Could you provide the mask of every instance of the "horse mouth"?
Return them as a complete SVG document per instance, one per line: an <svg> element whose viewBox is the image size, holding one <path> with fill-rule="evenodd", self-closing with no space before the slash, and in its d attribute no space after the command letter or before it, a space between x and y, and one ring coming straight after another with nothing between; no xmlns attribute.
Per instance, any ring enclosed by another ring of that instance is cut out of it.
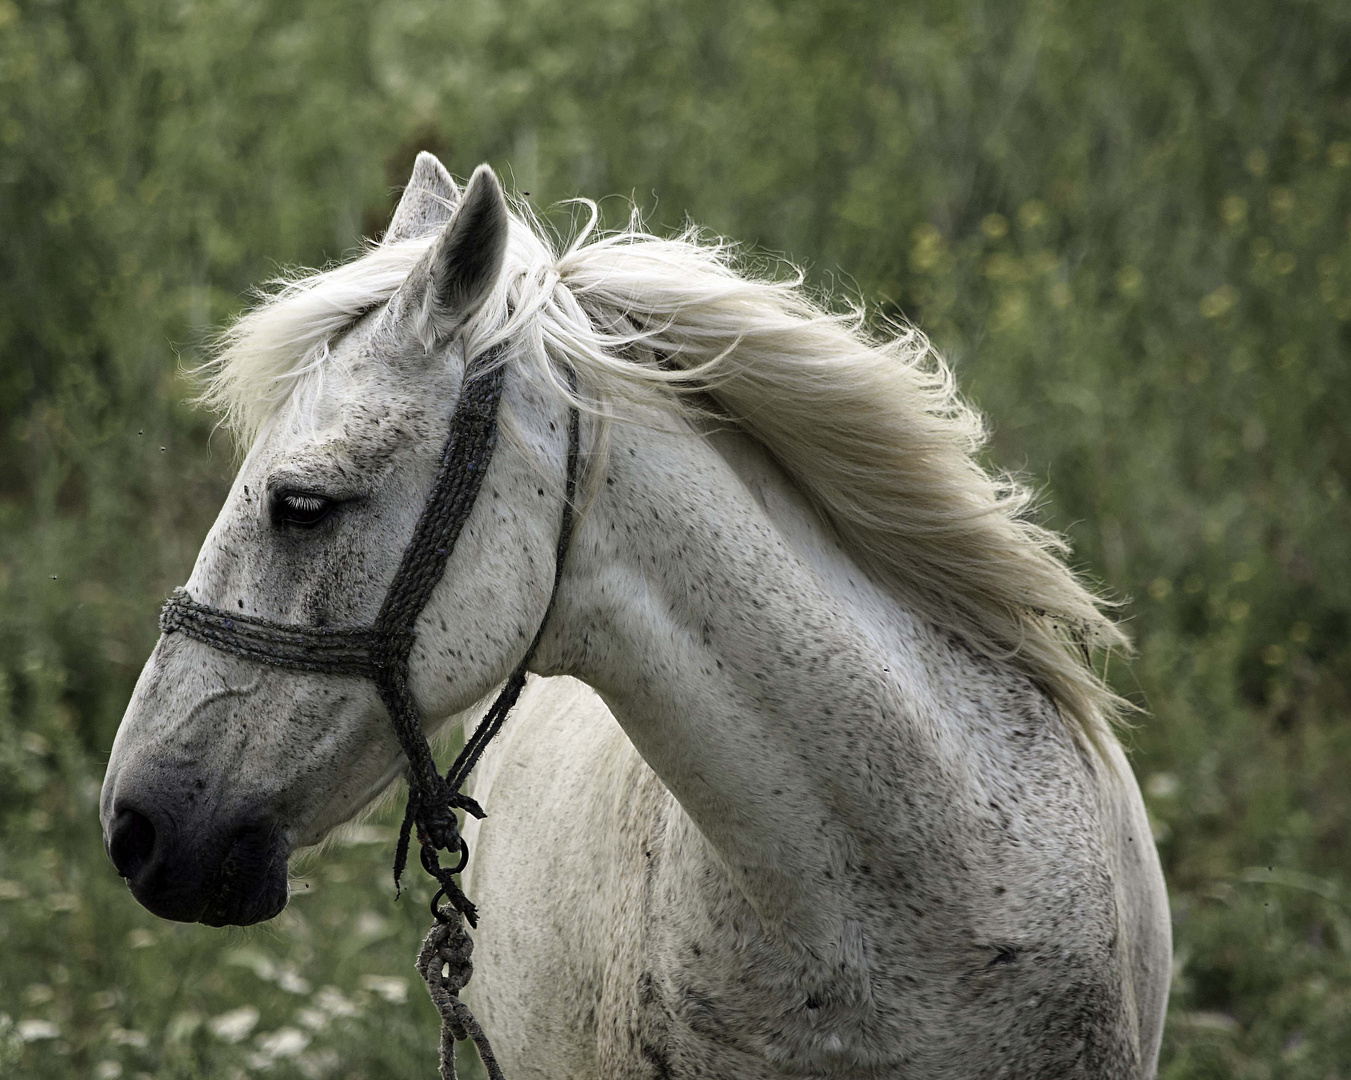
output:
<svg viewBox="0 0 1351 1080"><path fill-rule="evenodd" d="M136 900L155 915L173 921L199 923L215 927L231 925L245 926L271 919L283 910L289 898L288 873L289 848L279 829L267 826L248 826L234 834L213 869L209 855L180 853L178 858L159 860L126 879Z"/></svg>

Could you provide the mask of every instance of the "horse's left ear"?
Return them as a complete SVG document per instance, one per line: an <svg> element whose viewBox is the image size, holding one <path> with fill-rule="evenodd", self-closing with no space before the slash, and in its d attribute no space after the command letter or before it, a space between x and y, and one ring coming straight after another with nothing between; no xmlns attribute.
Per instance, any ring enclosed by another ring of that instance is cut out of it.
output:
<svg viewBox="0 0 1351 1080"><path fill-rule="evenodd" d="M459 191L449 173L437 158L423 150L417 156L411 176L381 243L392 243L423 235L442 228L449 220L459 196Z"/></svg>
<svg viewBox="0 0 1351 1080"><path fill-rule="evenodd" d="M463 197L429 254L424 276L416 271L411 277L422 291L421 302L416 309L419 335L427 346L448 341L480 307L496 283L503 265L509 230L509 216L502 189L493 171L485 164L476 168Z"/></svg>

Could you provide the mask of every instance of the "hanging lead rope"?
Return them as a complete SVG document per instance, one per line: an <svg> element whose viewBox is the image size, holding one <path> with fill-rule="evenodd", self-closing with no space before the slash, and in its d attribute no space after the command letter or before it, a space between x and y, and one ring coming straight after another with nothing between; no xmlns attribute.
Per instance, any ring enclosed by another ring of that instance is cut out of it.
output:
<svg viewBox="0 0 1351 1080"><path fill-rule="evenodd" d="M435 922L424 942L416 964L427 985L429 993L443 1020L439 1046L441 1080L457 1080L455 1061L455 1043L469 1038L474 1042L490 1080L505 1080L486 1035L466 1004L457 995L472 975L472 941L458 915L453 918Z"/></svg>
<svg viewBox="0 0 1351 1080"><path fill-rule="evenodd" d="M454 1042L472 1038L490 1080L505 1080L485 1033L458 994L471 977L473 943L461 921L461 915L473 926L477 926L477 910L451 878L468 862L468 846L459 835L460 862L454 869L441 867L435 848L428 842L418 822L423 866L442 886L430 903L435 922L427 935L416 965L441 1016L440 1067L441 1080L457 1080ZM481 818L484 812L458 792L517 702L556 599L572 532L580 447L578 411L570 409L565 496L557 546L553 586L544 616L526 653L442 780L453 798L472 804ZM406 859L410 823L417 823L411 791L396 853L395 874L396 887ZM443 894L451 903L442 907L439 902ZM570 387L576 392L571 372Z"/></svg>
<svg viewBox="0 0 1351 1080"><path fill-rule="evenodd" d="M459 790L518 699L555 602L572 533L580 454L579 415L574 405L569 410L566 480L551 593L541 623L526 653L444 777L437 769L409 683L409 660L416 637L415 624L432 595L474 505L496 445L500 401L505 375L500 344L469 364L433 486L374 623L368 627L345 629L280 624L195 603L183 588L175 590L160 613L163 634L178 632L212 647L252 661L289 669L367 678L374 681L408 762L408 804L396 847L394 875L397 892L414 830L420 845L420 862L440 886L430 902L435 921L416 963L442 1018L441 1067L442 1080L455 1080L454 1041L472 1038L492 1080L504 1080L486 1036L458 994L472 974L472 942L460 919L477 926L477 910L453 879L468 862L468 846L459 831L456 809L482 819L483 808ZM442 866L441 851L454 853L454 866ZM576 395L575 372L568 370L569 388Z"/></svg>

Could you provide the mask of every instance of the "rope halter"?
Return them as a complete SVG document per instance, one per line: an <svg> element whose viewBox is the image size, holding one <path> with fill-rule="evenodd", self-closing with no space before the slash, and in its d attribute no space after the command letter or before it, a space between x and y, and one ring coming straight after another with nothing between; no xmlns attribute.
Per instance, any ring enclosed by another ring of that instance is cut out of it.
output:
<svg viewBox="0 0 1351 1080"><path fill-rule="evenodd" d="M416 639L415 625L437 585L473 508L495 448L505 367L497 362L506 346L497 345L469 363L431 491L373 624L349 629L283 624L236 614L195 602L182 587L174 591L161 610L160 627L164 634L178 633L244 659L280 668L368 678L376 685L408 763L409 795L393 863L396 894L406 864L411 833L416 829L422 866L440 885L430 904L435 921L416 964L442 1016L441 1073L444 1080L455 1080L453 1041L472 1037L492 1080L503 1078L485 1034L457 994L473 973L469 958L472 942L459 919L477 926L477 910L453 878L468 862L468 846L459 831L456 809L481 819L486 812L460 789L517 700L555 602L572 531L579 462L579 415L575 405L570 407L565 491L551 594L541 623L526 653L448 771L440 774L408 683L410 655ZM454 865L442 865L441 852L449 853ZM569 386L575 391L576 375L569 369Z"/></svg>

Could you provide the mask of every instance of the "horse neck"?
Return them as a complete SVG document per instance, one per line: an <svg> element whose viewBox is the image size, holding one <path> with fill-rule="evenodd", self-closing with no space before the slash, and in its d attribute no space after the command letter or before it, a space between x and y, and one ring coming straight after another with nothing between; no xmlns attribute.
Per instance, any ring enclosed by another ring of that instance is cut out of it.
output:
<svg viewBox="0 0 1351 1080"><path fill-rule="evenodd" d="M895 654L894 641L914 627L843 552L830 531L762 450L744 436L682 433L616 424L604 489L582 523L558 624L559 648L571 652L571 661L557 666L597 688L638 750L694 820L766 926L813 949L846 938L847 898L840 892L857 857L854 820L877 816L877 778L860 765L860 755L885 740L885 764L933 757L896 688L905 681L906 656Z"/></svg>

